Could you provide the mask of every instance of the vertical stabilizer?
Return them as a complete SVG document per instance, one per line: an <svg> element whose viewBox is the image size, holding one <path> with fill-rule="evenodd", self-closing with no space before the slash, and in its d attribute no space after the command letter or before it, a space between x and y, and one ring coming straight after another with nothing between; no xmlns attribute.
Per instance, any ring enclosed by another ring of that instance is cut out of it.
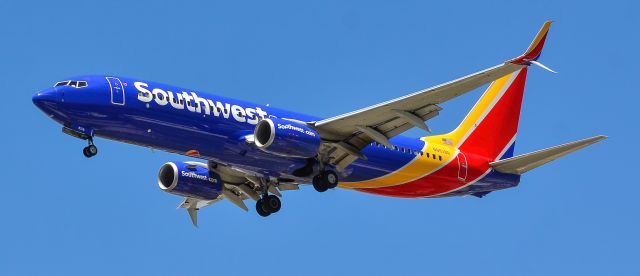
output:
<svg viewBox="0 0 640 276"><path fill-rule="evenodd" d="M522 69L506 75L494 81L484 93L457 128L449 134L443 135L442 139L463 151L476 153L494 160L512 156L514 144L518 126L521 107L529 64L539 58L552 21L546 21L524 54L506 62L522 65Z"/></svg>

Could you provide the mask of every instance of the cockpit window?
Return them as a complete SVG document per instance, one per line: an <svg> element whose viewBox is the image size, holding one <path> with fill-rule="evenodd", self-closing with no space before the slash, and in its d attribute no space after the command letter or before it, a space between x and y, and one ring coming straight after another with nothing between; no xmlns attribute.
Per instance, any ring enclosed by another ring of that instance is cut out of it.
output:
<svg viewBox="0 0 640 276"><path fill-rule="evenodd" d="M81 88L89 86L88 85L87 81L82 81L69 80L65 81L57 82L54 86L54 87L65 86L69 86L77 88Z"/></svg>

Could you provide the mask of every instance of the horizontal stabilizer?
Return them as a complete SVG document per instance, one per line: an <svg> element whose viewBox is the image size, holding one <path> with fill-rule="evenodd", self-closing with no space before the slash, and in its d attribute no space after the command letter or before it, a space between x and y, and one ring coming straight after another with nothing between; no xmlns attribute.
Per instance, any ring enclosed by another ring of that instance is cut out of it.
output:
<svg viewBox="0 0 640 276"><path fill-rule="evenodd" d="M578 150L602 140L607 138L607 136L602 135L565 144L537 151L490 163L491 166L497 171L504 173L515 174L519 175L559 158L570 153Z"/></svg>

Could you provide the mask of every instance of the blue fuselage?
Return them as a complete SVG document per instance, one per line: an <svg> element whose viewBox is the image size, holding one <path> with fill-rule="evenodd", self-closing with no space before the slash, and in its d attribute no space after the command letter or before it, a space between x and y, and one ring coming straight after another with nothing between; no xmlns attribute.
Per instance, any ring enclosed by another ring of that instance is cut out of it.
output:
<svg viewBox="0 0 640 276"><path fill-rule="evenodd" d="M252 103L158 83L122 77L82 76L73 79L88 82L86 87L62 85L45 89L34 96L34 103L54 120L72 130L91 136L95 136L204 159L269 176L287 178L310 183L310 176L296 177L293 172L308 165L307 159L278 156L261 150L247 142L247 137L253 134L256 123L263 118L285 118L308 122L315 121L319 118ZM397 170L415 158L411 153L386 150L371 144L362 151L369 159L355 161L341 173L341 181L359 181L383 176ZM421 149L425 144L421 140L397 136L390 141L407 149ZM515 180L510 182L510 186L517 184Z"/></svg>

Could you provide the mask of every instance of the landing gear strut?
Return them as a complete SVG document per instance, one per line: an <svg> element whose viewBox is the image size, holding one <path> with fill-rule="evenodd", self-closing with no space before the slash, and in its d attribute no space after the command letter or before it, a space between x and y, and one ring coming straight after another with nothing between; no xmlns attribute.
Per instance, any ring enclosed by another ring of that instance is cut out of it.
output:
<svg viewBox="0 0 640 276"><path fill-rule="evenodd" d="M279 211L281 207L281 202L279 198L277 196L273 195L267 195L265 194L256 203L256 210L259 215L263 217L266 217L273 213L275 213Z"/></svg>
<svg viewBox="0 0 640 276"><path fill-rule="evenodd" d="M313 178L313 186L316 191L320 192L324 192L330 189L336 188L338 184L338 177L336 173L330 170L325 170L320 173Z"/></svg>
<svg viewBox="0 0 640 276"><path fill-rule="evenodd" d="M90 158L96 155L97 155L98 151L97 147L94 145L93 140L92 138L88 138L88 146L83 149L83 153L85 157Z"/></svg>

